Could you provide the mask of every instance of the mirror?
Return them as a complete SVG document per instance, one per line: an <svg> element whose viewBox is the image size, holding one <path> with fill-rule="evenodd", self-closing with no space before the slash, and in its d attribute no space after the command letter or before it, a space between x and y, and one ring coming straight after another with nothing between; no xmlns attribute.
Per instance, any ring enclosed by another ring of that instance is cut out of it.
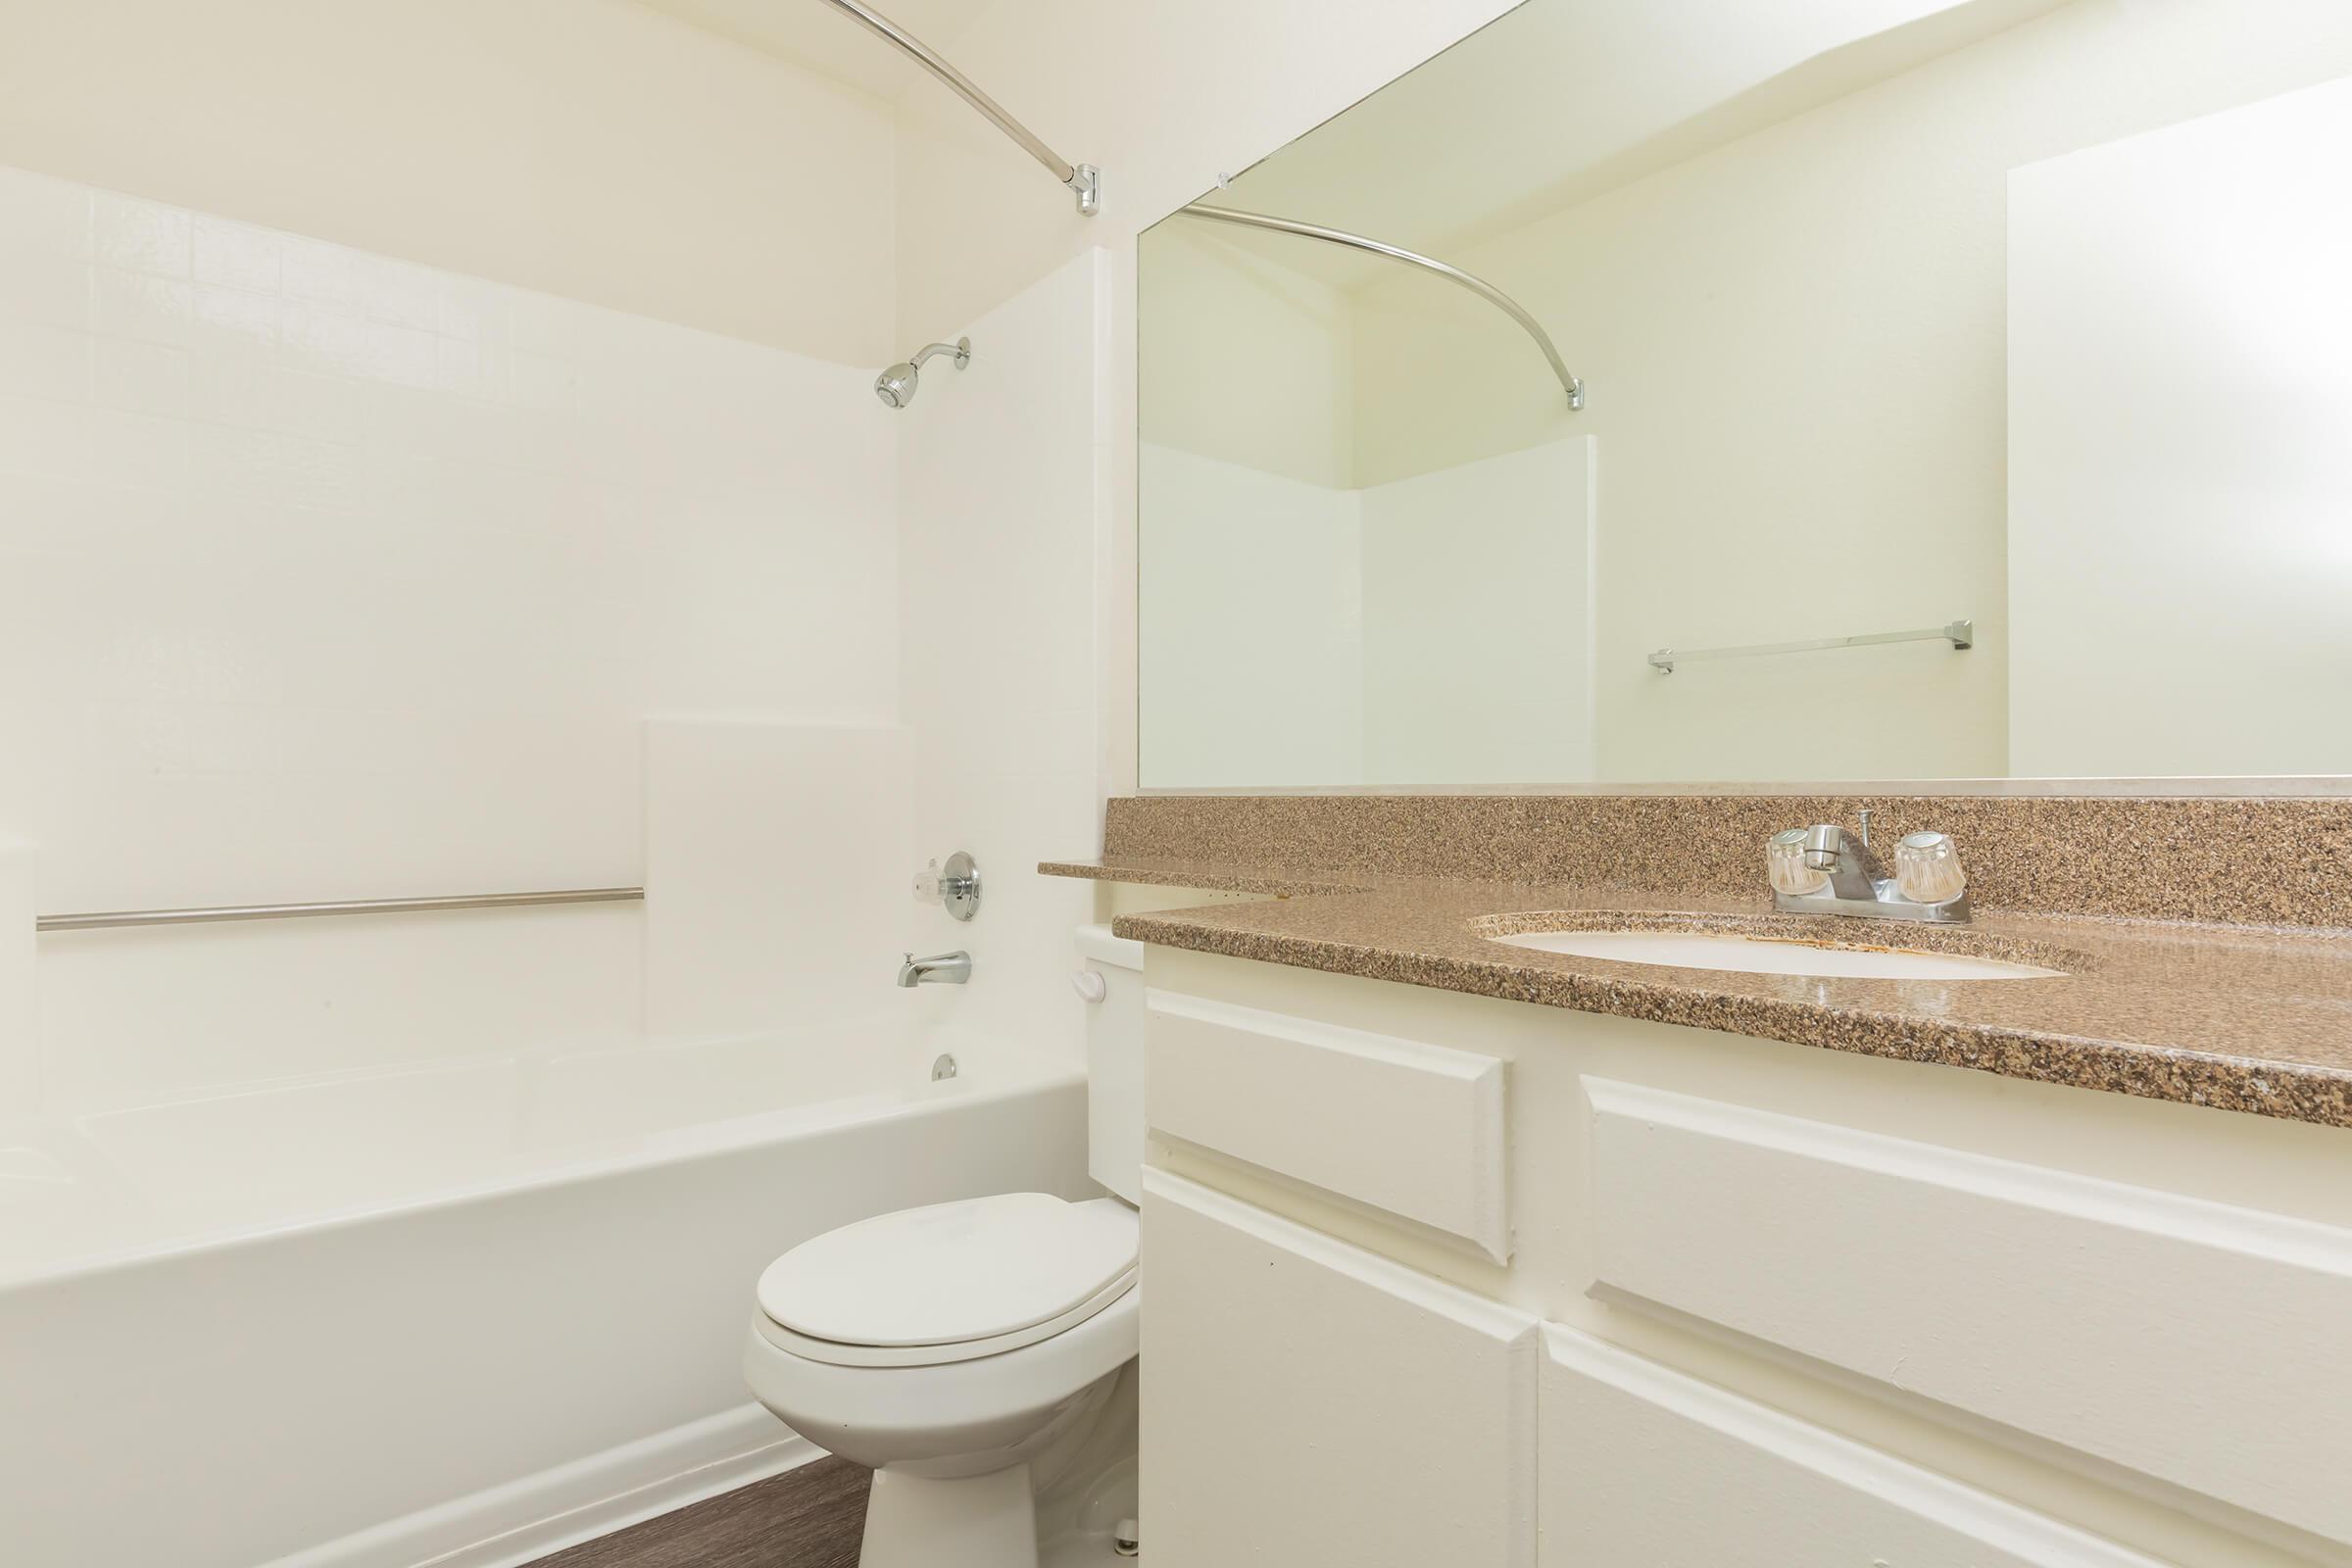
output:
<svg viewBox="0 0 2352 1568"><path fill-rule="evenodd" d="M1177 213L1142 237L1140 255L1140 772L1147 790L2352 774L2352 9L2332 0L1656 0L1625 8L1532 0L1200 200L1379 241L1483 279L1529 319L1453 275L1341 239ZM1543 338L1586 391L1575 410Z"/></svg>

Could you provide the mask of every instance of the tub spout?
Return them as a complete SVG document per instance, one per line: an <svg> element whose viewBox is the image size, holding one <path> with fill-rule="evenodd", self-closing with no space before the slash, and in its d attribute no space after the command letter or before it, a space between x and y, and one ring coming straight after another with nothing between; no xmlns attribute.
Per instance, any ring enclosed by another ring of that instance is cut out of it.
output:
<svg viewBox="0 0 2352 1568"><path fill-rule="evenodd" d="M917 958L910 953L906 954L896 982L903 989L924 984L965 984L969 980L972 963L969 952L959 952Z"/></svg>

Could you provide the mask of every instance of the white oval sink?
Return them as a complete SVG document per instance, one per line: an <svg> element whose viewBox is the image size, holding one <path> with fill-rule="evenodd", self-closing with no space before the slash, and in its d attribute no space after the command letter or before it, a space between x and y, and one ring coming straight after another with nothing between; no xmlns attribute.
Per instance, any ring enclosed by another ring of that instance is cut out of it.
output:
<svg viewBox="0 0 2352 1568"><path fill-rule="evenodd" d="M1568 931L1520 934L1490 939L1506 945L1579 956L1678 967L1781 975L1903 980L1990 980L2057 977L2062 972L2027 964L1959 955L1898 950L1828 947L1800 941L1735 934L1642 931Z"/></svg>

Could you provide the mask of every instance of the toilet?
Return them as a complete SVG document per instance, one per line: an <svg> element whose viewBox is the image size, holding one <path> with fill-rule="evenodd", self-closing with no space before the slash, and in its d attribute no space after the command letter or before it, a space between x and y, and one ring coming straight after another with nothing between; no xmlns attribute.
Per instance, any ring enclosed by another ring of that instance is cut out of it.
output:
<svg viewBox="0 0 2352 1568"><path fill-rule="evenodd" d="M1039 1494L1104 1453L1133 1452L1134 1370L1139 1342L1138 1213L1144 1144L1142 946L1091 925L1076 933L1082 967L1073 979L1088 1004L1089 1172L1112 1196L1073 1201L1043 1193L1002 1194L888 1213L823 1234L785 1252L760 1275L745 1358L747 1381L760 1402L817 1446L873 1468L860 1568L1039 1568ZM1101 1520L1120 1556L1136 1555L1126 1521Z"/></svg>

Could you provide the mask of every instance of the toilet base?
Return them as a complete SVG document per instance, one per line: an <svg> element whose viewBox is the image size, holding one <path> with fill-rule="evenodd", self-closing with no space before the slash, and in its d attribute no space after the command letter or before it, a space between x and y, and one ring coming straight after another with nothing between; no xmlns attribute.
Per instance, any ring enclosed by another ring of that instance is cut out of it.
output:
<svg viewBox="0 0 2352 1568"><path fill-rule="evenodd" d="M859 1568L1039 1568L1034 1494L1029 1467L1024 1463L987 1474L954 1479L935 1479L882 1468L875 1473L869 1496Z"/></svg>

